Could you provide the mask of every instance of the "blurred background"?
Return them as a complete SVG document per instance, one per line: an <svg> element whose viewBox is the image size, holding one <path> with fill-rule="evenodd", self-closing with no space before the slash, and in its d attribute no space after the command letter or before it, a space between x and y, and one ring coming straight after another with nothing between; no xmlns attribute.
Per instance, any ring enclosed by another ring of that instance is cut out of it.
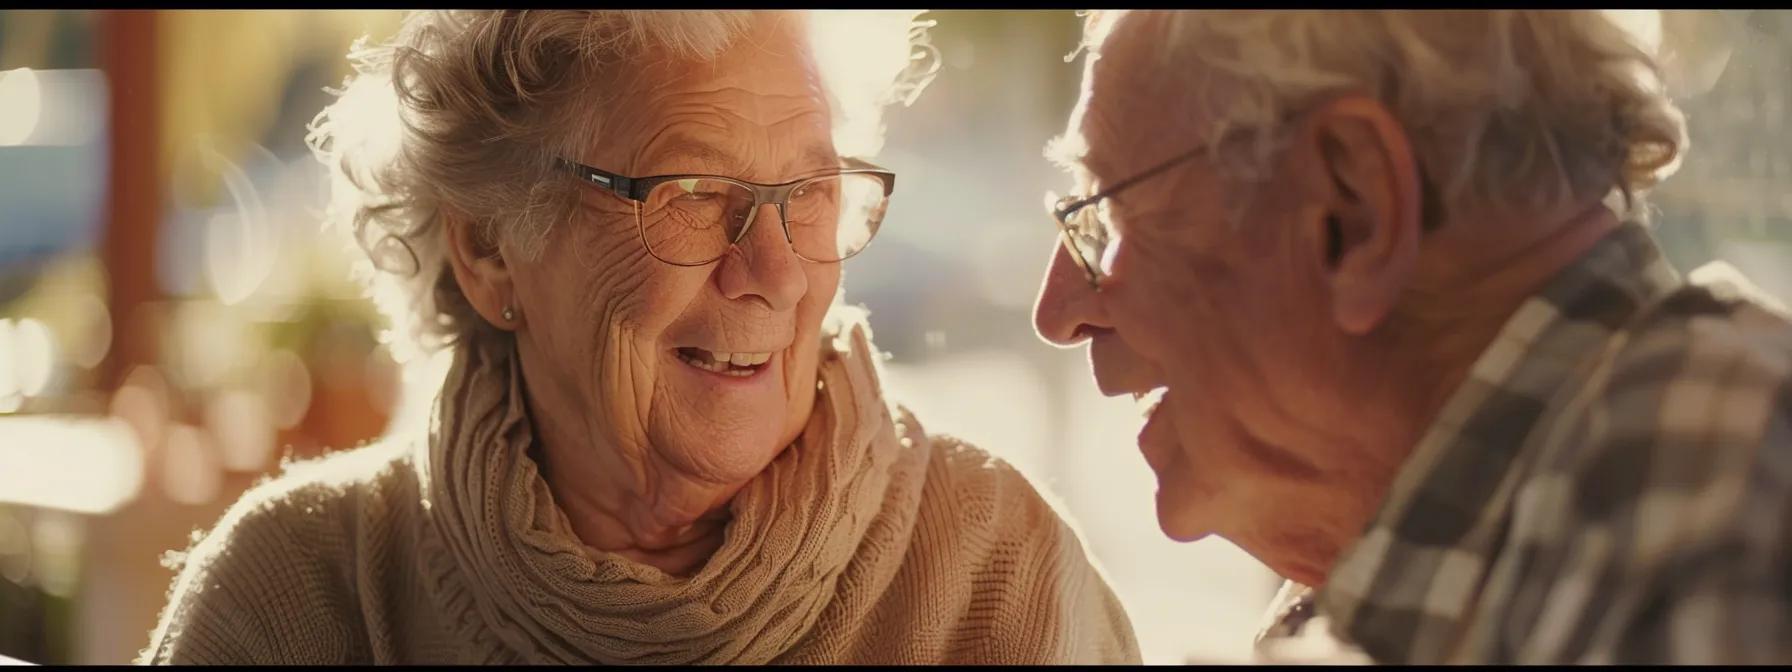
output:
<svg viewBox="0 0 1792 672"><path fill-rule="evenodd" d="M394 11L0 11L0 654L39 663L127 663L145 644L173 577L160 560L209 526L246 487L281 464L373 440L428 402L428 386L411 384L380 342L381 322L348 273L353 251L346 239L318 229L326 183L303 145L304 127L348 73L345 51L357 36L389 37L402 17ZM869 306L879 345L893 354L889 382L931 431L954 433L1007 459L1033 477L1075 522L1129 611L1148 662L1243 662L1277 579L1224 539L1177 545L1160 535L1153 514L1154 480L1132 444L1140 422L1132 401L1101 398L1089 382L1084 351L1048 348L1030 331L1029 308L1056 232L1042 208L1042 193L1069 181L1040 157L1044 141L1060 131L1076 95L1081 61L1067 63L1080 34L1080 18L1068 11L1003 12L938 11L932 37L945 66L914 107L890 111L883 163L901 175L897 199L878 241L847 266L848 300ZM1692 147L1684 168L1658 192L1658 235L1683 271L1715 258L1731 262L1768 291L1792 299L1792 108L1792 11L1633 13L1630 17L1674 50L1670 74L1691 123Z"/></svg>

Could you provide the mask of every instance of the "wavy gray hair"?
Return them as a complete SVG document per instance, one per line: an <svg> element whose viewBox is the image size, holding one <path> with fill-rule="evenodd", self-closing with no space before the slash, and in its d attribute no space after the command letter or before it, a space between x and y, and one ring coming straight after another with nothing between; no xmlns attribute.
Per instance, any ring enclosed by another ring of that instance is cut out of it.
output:
<svg viewBox="0 0 1792 672"><path fill-rule="evenodd" d="M1171 11L1135 35L1156 42L1169 88L1191 118L1205 121L1205 140L1231 151L1219 166L1246 186L1263 176L1284 135L1287 115L1346 90L1379 99L1403 125L1411 140L1416 161L1437 190L1432 220L1456 210L1547 208L1587 198L1621 196L1625 216L1645 217L1643 193L1676 170L1687 141L1684 117L1667 95L1650 39L1626 28L1622 17L1603 10L1381 11ZM1089 14L1083 47L1097 52L1124 13L1103 11ZM1079 153L1075 135L1057 140L1049 153L1063 162Z"/></svg>
<svg viewBox="0 0 1792 672"><path fill-rule="evenodd" d="M385 339L401 360L434 351L483 325L448 271L438 227L446 211L475 223L475 234L489 244L505 239L528 255L537 255L553 223L570 217L577 198L573 180L555 179L553 158L589 145L607 101L604 84L647 49L663 50L676 57L706 61L721 53L751 25L756 11L658 11L490 10L416 12L407 16L395 38L375 46L359 40L348 56L356 68L337 97L310 125L306 143L331 174L327 223L349 231L368 257L359 268L376 303L393 324ZM934 73L920 68L931 48L916 11L805 13L807 37L831 104L836 147L842 155L869 157L881 146L881 110L890 102L910 103Z"/></svg>

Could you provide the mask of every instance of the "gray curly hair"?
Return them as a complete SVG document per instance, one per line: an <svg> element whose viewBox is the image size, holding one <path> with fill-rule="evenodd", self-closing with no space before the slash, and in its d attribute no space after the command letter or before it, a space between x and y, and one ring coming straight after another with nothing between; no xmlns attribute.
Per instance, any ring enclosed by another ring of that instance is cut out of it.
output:
<svg viewBox="0 0 1792 672"><path fill-rule="evenodd" d="M1644 217L1643 193L1675 171L1688 140L1683 115L1668 96L1650 37L1628 27L1631 18L1602 10L1328 11L1167 11L1137 36L1154 42L1171 87L1191 119L1205 120L1205 141L1235 150L1218 164L1246 188L1264 175L1286 131L1286 115L1344 91L1360 92L1384 103L1409 133L1416 158L1439 198L1426 198L1429 222L1451 211L1523 207L1544 209L1590 197L1621 197L1625 216ZM1125 11L1095 11L1088 16L1083 47L1097 52ZM1073 133L1055 141L1047 154L1070 165L1083 149Z"/></svg>
<svg viewBox="0 0 1792 672"><path fill-rule="evenodd" d="M445 212L475 224L474 234L488 245L505 239L526 255L538 255L553 223L568 218L576 205L575 180L555 179L553 158L590 145L606 102L605 84L646 50L657 49L679 58L706 61L717 56L746 31L762 11L418 11L407 16L395 38L375 46L359 40L348 55L356 70L309 127L307 143L331 174L326 224L348 230L367 257L358 267L373 299L392 324L384 339L401 361L432 352L485 325L468 303L447 266L439 228ZM881 110L891 102L910 103L938 68L937 52L928 71L919 67L931 50L917 11L777 13L782 18L804 17L809 46L830 99L836 148L844 156L869 157L882 145Z"/></svg>

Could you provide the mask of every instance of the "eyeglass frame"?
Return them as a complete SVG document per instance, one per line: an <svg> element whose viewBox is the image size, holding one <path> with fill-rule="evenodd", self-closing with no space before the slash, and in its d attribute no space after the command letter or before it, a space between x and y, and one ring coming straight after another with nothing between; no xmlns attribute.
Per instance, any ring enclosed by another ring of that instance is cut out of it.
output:
<svg viewBox="0 0 1792 672"><path fill-rule="evenodd" d="M870 237L859 250L835 260L825 261L812 259L796 249L790 232L787 214L788 197L800 186L816 180L850 174L866 174L879 178L883 185L884 198L888 200L894 192L895 172L862 160L847 158L840 160L847 166L777 184L763 184L725 176L706 174L675 174L635 177L626 176L562 158L557 163L581 178L581 182L630 201L633 205L638 235L645 250L657 260L674 266L699 267L713 263L728 255L727 248L715 257L702 262L692 263L670 261L658 255L647 241L641 209L653 189L667 182L690 179L717 180L742 187L753 193L754 201L749 213L755 213L767 203L777 206L781 229L792 253L804 261L821 264L838 263L857 255L869 246ZM729 242L730 247L737 245L750 231L758 216L749 214L746 222ZM872 230L873 239L878 230Z"/></svg>
<svg viewBox="0 0 1792 672"><path fill-rule="evenodd" d="M1096 291L1101 291L1101 281L1106 275L1097 270L1101 259L1087 260L1071 239L1073 235L1068 220L1079 211L1109 199L1117 194L1150 178L1164 173L1182 163L1206 154L1212 146L1204 144L1152 166L1107 188L1085 197L1068 196L1057 199L1051 208L1052 214L1060 229L1060 245L1068 250L1072 259L1084 272L1092 288ZM1106 228L1109 223L1097 221L1102 225L1103 236L1107 237ZM1107 243L1103 243L1102 250L1105 255Z"/></svg>

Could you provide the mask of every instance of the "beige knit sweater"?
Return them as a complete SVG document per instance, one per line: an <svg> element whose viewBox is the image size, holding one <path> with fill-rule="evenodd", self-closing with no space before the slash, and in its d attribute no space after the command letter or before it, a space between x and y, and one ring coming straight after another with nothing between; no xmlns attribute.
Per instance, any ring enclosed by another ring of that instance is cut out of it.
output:
<svg viewBox="0 0 1792 672"><path fill-rule="evenodd" d="M1017 471L954 439L927 436L905 411L885 407L865 328L848 324L825 346L817 411L801 438L734 499L728 536L711 561L692 578L674 577L579 544L528 456L530 438L513 359L502 348L462 346L444 386L431 436L389 441L300 465L248 492L186 556L141 663L844 663L848 664L1137 663L1140 655L1126 615L1070 529Z"/></svg>

